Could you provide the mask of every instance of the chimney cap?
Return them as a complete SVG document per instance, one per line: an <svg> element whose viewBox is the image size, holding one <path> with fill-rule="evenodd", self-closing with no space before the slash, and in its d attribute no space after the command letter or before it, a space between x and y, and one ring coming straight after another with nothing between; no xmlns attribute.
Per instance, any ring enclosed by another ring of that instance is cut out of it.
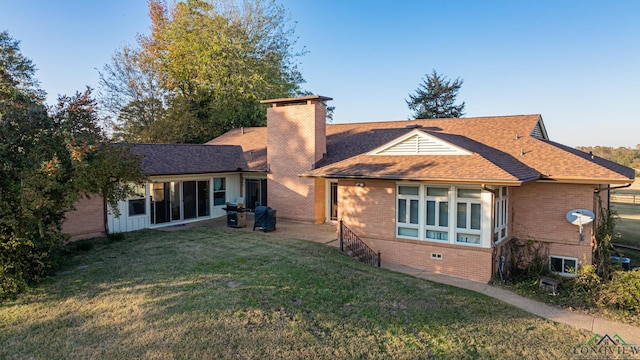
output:
<svg viewBox="0 0 640 360"><path fill-rule="evenodd" d="M316 102L333 100L332 98L318 95L309 95L311 96L306 96L294 98L289 98L271 99L259 101L263 104L272 104L272 106L281 106L295 104Z"/></svg>

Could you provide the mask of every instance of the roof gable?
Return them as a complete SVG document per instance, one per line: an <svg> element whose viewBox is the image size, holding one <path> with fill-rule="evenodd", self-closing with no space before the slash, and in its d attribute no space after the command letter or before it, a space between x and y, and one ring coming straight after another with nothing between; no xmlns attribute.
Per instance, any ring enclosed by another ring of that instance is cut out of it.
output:
<svg viewBox="0 0 640 360"><path fill-rule="evenodd" d="M542 140L549 140L546 130L541 116L536 123L530 134L533 137Z"/></svg>
<svg viewBox="0 0 640 360"><path fill-rule="evenodd" d="M471 155L472 153L464 149L425 133L419 130L414 130L390 142L369 152L369 155L385 155L389 156L420 155Z"/></svg>

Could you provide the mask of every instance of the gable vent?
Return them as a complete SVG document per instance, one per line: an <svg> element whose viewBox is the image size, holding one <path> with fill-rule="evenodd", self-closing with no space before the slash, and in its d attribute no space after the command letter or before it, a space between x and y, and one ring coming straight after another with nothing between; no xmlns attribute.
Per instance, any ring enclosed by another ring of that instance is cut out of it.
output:
<svg viewBox="0 0 640 360"><path fill-rule="evenodd" d="M542 140L548 140L548 136L545 128L541 118L540 118L532 130L530 134L530 136Z"/></svg>
<svg viewBox="0 0 640 360"><path fill-rule="evenodd" d="M381 155L469 155L470 153L451 144L425 134L415 133L407 137L402 138L378 149L373 151L372 154Z"/></svg>

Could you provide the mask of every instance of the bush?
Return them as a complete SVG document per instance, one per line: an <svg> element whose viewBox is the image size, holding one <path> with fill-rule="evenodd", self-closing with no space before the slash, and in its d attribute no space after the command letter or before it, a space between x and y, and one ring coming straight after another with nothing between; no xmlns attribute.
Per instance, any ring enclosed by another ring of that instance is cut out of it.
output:
<svg viewBox="0 0 640 360"><path fill-rule="evenodd" d="M0 246L1 246L0 257L0 301L5 299L14 297L28 287L28 285L37 282L46 276L56 265L64 236L61 234L49 234L49 236L43 237L34 236L35 240L30 240L13 236L1 237Z"/></svg>
<svg viewBox="0 0 640 360"><path fill-rule="evenodd" d="M570 298L572 299L573 306L581 306L588 307L595 304L601 290L602 280L597 273L597 269L595 265L583 265L578 268L577 278L563 282L563 285L566 289Z"/></svg>
<svg viewBox="0 0 640 360"><path fill-rule="evenodd" d="M637 311L640 310L640 269L636 269L632 271L615 271L612 275L611 280L603 285L600 295L600 300L604 305L621 309L633 311Z"/></svg>

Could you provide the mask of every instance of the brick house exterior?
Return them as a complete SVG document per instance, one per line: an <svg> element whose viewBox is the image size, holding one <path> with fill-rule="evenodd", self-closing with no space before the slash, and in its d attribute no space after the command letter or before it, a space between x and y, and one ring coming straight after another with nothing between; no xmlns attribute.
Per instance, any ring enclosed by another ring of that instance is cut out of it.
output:
<svg viewBox="0 0 640 360"><path fill-rule="evenodd" d="M138 151L145 156L145 171L151 179L136 201L141 214L118 221L109 215L110 231L119 223L118 232L199 220L224 215L219 200L242 202L251 208L255 205L267 205L277 210L279 219L319 223L342 221L372 248L382 253L382 259L432 271L484 282L489 281L501 264L510 244L517 239L544 242L551 268L569 277L579 264L590 263L594 222L583 227L583 238L578 232L578 227L568 222L565 215L575 208L597 212L602 199L606 205L610 187L629 185L634 180L634 170L553 142L549 138L540 115L533 115L335 124L326 124L325 97L309 96L299 98L267 100L267 126L235 129L194 148L182 148L191 153L174 162L181 150L168 145L138 146ZM158 205L168 206L157 189L160 183L171 189L171 216L161 222L148 220L157 213ZM189 217L188 201L190 194L211 208L203 216ZM206 191L192 192L193 182ZM132 207L123 201L122 210Z"/></svg>
<svg viewBox="0 0 640 360"><path fill-rule="evenodd" d="M350 124L326 124L323 102L331 99L317 96L299 98L268 100L267 128L236 129L210 141L211 145L237 145L244 149L245 159L262 166L268 180L268 204L278 210L278 217L318 223L340 219L386 260L438 272L485 282L495 273L500 257L513 239L535 240L545 244L549 259L559 259L564 266L591 262L593 223L584 227L582 240L577 227L566 220L565 216L571 209L586 209L597 213L599 199L608 199L607 187L630 184L635 176L633 170L550 141L540 115L382 122ZM441 206L440 224L433 223L435 206Z"/></svg>

